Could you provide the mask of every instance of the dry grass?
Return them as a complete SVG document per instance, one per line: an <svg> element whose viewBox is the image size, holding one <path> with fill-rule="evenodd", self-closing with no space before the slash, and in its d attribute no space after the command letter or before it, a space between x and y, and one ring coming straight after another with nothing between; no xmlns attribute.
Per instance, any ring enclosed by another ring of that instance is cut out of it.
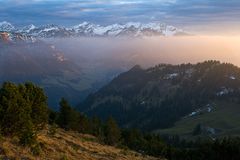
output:
<svg viewBox="0 0 240 160"><path fill-rule="evenodd" d="M84 135L73 132L67 132L60 129L57 129L56 135L52 136L49 135L46 130L39 134L38 139L41 147L41 151L39 156L34 156L29 148L20 146L17 142L17 138L5 138L1 139L0 148L0 159L29 160L27 159L42 160L85 160L156 160L156 158L151 157L142 155L133 151L120 149L109 146L99 144L96 138L92 136L88 135Z"/></svg>

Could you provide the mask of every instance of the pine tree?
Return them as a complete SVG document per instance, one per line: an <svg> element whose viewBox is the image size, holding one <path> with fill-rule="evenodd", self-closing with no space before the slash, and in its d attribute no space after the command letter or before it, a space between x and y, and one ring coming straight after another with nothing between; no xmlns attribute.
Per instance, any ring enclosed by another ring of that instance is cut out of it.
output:
<svg viewBox="0 0 240 160"><path fill-rule="evenodd" d="M2 105L5 106L4 109L4 114L2 119L2 123L3 131L6 134L21 134L22 131L26 128L31 128L32 124L31 118L30 113L31 115L31 109L28 103L27 102L20 93L24 90L24 87L20 86L19 87L11 83L4 83L4 84L1 90L2 90L1 98L2 100Z"/></svg>
<svg viewBox="0 0 240 160"><path fill-rule="evenodd" d="M37 130L40 129L42 129L47 122L48 120L48 113L47 98L44 93L43 89L40 88L31 83L26 83L25 86L26 90L25 97L28 101L31 107L32 112L31 113L31 117L34 125Z"/></svg>
<svg viewBox="0 0 240 160"><path fill-rule="evenodd" d="M72 119L72 109L68 102L63 98L62 98L59 104L60 106L60 111L58 121L59 126L64 129L67 130L71 129L70 128L70 126Z"/></svg>
<svg viewBox="0 0 240 160"><path fill-rule="evenodd" d="M102 126L101 121L98 117L94 117L90 120L90 124L91 134L95 136L99 136L102 132Z"/></svg>
<svg viewBox="0 0 240 160"><path fill-rule="evenodd" d="M81 133L90 133L90 124L89 120L86 116L79 113L78 122L78 131Z"/></svg>
<svg viewBox="0 0 240 160"><path fill-rule="evenodd" d="M105 131L105 143L111 145L116 145L120 140L121 136L121 132L115 120L111 117L107 120Z"/></svg>
<svg viewBox="0 0 240 160"><path fill-rule="evenodd" d="M41 89L36 86L32 85L34 84L16 85L9 82L5 82L0 89L0 114L1 118L0 123L2 133L6 135L15 135L19 137L20 143L24 145L35 143L37 131L45 125L48 117L48 113L46 112L47 108L46 101L46 97Z"/></svg>

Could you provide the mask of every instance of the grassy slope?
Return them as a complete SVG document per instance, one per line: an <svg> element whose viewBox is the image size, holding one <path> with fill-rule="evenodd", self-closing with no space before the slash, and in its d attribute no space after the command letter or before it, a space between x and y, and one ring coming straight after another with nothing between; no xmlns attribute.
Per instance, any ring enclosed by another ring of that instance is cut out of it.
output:
<svg viewBox="0 0 240 160"><path fill-rule="evenodd" d="M196 125L200 123L201 124L205 126L208 126L219 130L219 131L216 136L232 135L239 135L240 131L240 105L238 104L234 104L223 102L217 102L212 112L186 118L183 118L179 121L171 128L167 129L159 130L156 132L163 134L178 134L182 136L187 137L191 136L192 132Z"/></svg>
<svg viewBox="0 0 240 160"><path fill-rule="evenodd" d="M156 160L156 158L151 157L142 155L133 151L120 149L109 146L102 145L96 142L96 138L88 135L84 135L72 132L68 132L58 129L56 134L53 136L48 135L46 130L38 135L38 140L42 145L42 150L40 156L35 157L31 152L29 148L25 148L18 145L15 138L5 138L1 139L0 144L0 159L5 159L2 157L7 157L10 159L32 159L59 160L63 159L74 160L122 160Z"/></svg>

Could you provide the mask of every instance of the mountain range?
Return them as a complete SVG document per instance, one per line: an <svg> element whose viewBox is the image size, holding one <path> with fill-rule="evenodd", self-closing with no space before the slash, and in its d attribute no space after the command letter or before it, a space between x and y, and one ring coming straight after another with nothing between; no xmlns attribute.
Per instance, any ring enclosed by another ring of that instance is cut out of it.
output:
<svg viewBox="0 0 240 160"><path fill-rule="evenodd" d="M157 35L160 36L170 36L187 35L187 33L182 30L170 25L167 25L163 23L146 23L131 22L124 24L115 24L102 26L102 25L95 24L88 22L84 22L80 24L70 27L66 27L53 24L44 25L40 26L36 26L32 24L21 28L13 26L11 23L4 21L0 23L0 31L12 32L39 38L47 38L78 37L107 37L105 36L116 37L128 36L132 37L151 36Z"/></svg>
<svg viewBox="0 0 240 160"><path fill-rule="evenodd" d="M112 80L109 84L105 86L95 93L88 96L85 101L78 105L79 110L91 116L98 116L105 120L109 116L113 116L122 127L131 128L138 128L143 130L171 134L186 134L191 135L193 130L197 125L201 125L202 130L211 135L216 136L224 133L228 135L240 133L237 129L239 119L237 115L240 113L239 107L240 99L240 69L236 66L226 63L221 63L218 61L205 61L205 62L194 64L184 64L178 65L162 64L146 69L136 66ZM229 119L234 118L234 121Z"/></svg>

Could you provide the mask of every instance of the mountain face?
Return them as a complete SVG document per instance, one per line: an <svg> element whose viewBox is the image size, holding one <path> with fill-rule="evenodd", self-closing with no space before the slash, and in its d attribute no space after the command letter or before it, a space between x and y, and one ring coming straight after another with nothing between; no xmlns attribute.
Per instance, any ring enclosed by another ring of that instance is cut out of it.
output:
<svg viewBox="0 0 240 160"><path fill-rule="evenodd" d="M171 26L161 23L146 23L148 24L136 23L131 22L124 24L115 24L104 26L86 22L81 23L81 24L70 27L64 27L52 24L50 25L37 26L31 25L20 28L15 27L7 22L0 22L0 31L14 32L19 33L30 36L41 38L45 38L68 37L83 37L81 36L88 37L100 37L107 36L116 37L129 36L131 37L150 36L158 35L163 36L168 36L187 35L184 31L173 26Z"/></svg>
<svg viewBox="0 0 240 160"><path fill-rule="evenodd" d="M24 35L19 33L11 32L4 31L0 31L0 42L3 43L21 43L19 42L28 43L34 43L38 40L37 39L33 37L28 35Z"/></svg>
<svg viewBox="0 0 240 160"><path fill-rule="evenodd" d="M195 64L189 64L175 65L161 64L152 68L144 69L137 65L127 72L121 74L104 87L97 92L88 96L85 101L78 106L80 110L91 116L100 116L103 120L110 116L114 117L122 127L138 128L149 131L171 127L176 122L182 118L188 116L194 116L200 114L207 113L212 111L212 104L216 101L230 102L236 104L240 104L240 69L234 65L223 63L216 61L206 61L206 62Z"/></svg>

